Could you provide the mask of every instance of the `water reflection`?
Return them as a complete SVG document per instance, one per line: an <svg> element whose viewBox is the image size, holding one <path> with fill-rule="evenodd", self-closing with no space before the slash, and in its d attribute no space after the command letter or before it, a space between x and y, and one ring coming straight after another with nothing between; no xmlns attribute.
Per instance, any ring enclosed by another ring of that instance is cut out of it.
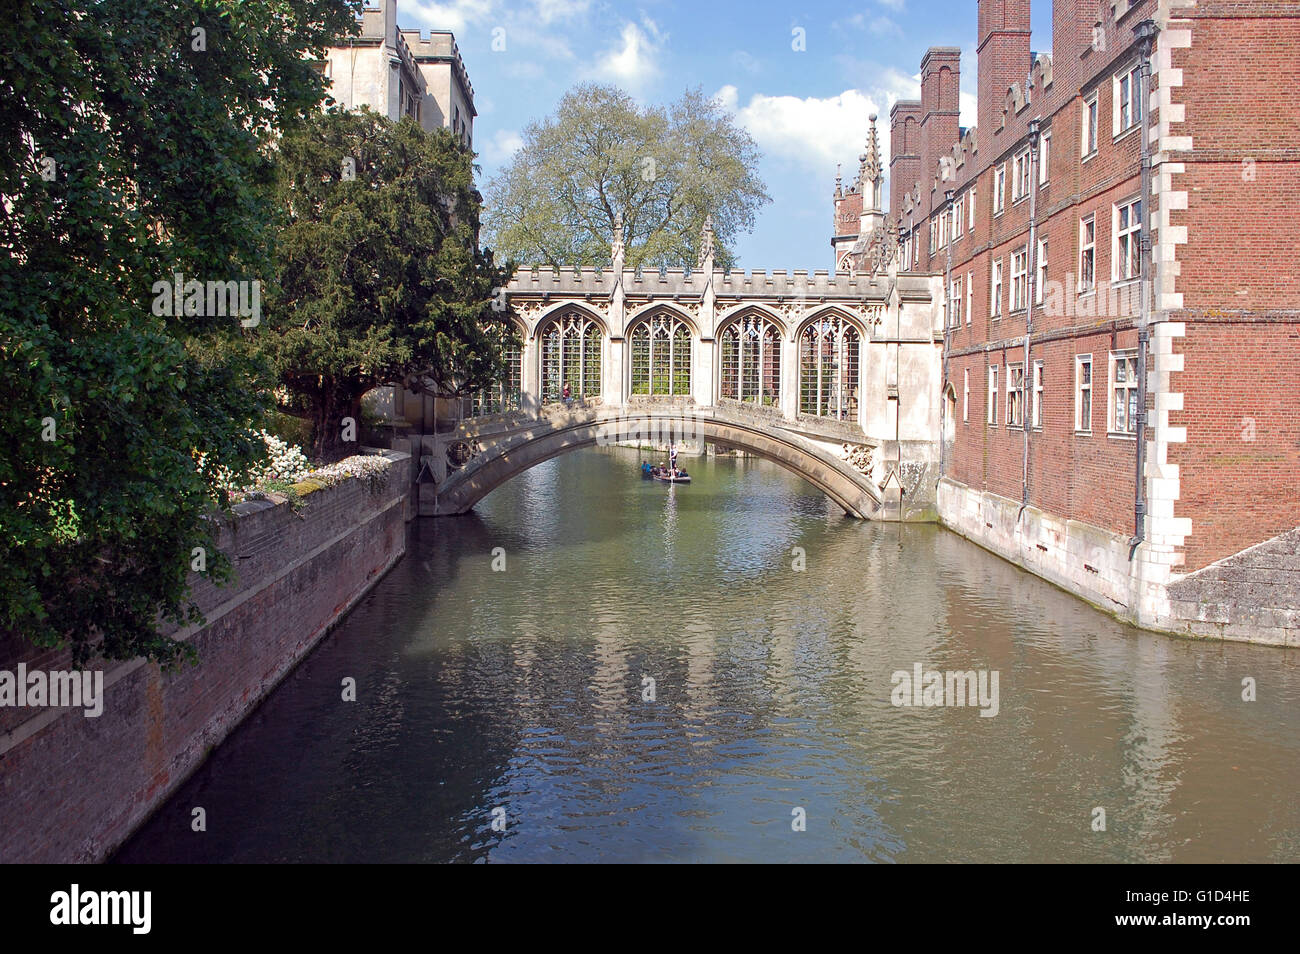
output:
<svg viewBox="0 0 1300 954"><path fill-rule="evenodd" d="M765 462L722 460L688 462L692 485L667 487L638 477L635 453L587 451L546 462L490 495L471 516L412 524L408 556L121 853L121 860L562 860L1195 861L1296 859L1300 819L1295 711L1300 687L1291 652L1180 641L1132 630L937 527L869 525L847 520L814 489ZM938 670L998 670L1001 692L999 716L981 719L978 708L892 707L890 675L919 663ZM1259 702L1240 701L1242 675L1261 680ZM208 809L209 832L189 832L189 808ZM343 677L357 678L358 703L338 701ZM1108 831L1090 830L1093 808L1106 808ZM492 571L493 547L506 551L506 571ZM790 829L795 808L806 811L807 831ZM506 831L492 830L493 809L505 809Z"/></svg>

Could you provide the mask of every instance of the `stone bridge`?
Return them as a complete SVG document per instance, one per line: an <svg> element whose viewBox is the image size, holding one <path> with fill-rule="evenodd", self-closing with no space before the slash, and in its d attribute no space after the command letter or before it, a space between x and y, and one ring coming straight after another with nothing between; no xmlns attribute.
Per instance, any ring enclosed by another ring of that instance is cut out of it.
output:
<svg viewBox="0 0 1300 954"><path fill-rule="evenodd" d="M733 271L714 268L711 230L705 225L700 268L642 272L624 268L621 238L615 235L610 268L520 269L500 297L523 344L507 355L508 375L489 392L456 402L403 391L395 395L395 415L422 423L410 449L420 460L420 513L431 515L462 513L512 475L556 455L591 444L634 441L662 445L675 433L678 443L722 445L769 459L808 479L850 515L876 519L931 519L938 471L942 329L942 276L900 273L892 260L880 272Z"/></svg>
<svg viewBox="0 0 1300 954"><path fill-rule="evenodd" d="M777 415L756 414L740 406L696 408L634 404L616 408L587 404L572 406L549 406L538 416L515 412L468 419L453 431L425 441L425 477L434 477L439 455L448 462L442 479L421 481L420 508L421 515L461 514L469 510L486 494L519 473L543 461L581 447L630 443L662 445L707 444L743 450L774 462L808 480L851 516L877 519L891 516L881 484L887 484L888 463L879 458L879 445L839 422L785 421Z"/></svg>

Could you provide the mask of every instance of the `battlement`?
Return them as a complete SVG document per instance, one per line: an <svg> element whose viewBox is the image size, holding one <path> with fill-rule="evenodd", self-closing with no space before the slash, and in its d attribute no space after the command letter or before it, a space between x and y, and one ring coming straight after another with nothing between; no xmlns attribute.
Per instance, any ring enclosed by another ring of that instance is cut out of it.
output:
<svg viewBox="0 0 1300 954"><path fill-rule="evenodd" d="M725 271L716 268L712 274L714 293L721 296L742 296L863 299L885 297L889 282L879 275L874 282L869 277L819 269L809 273L806 269L769 271L763 269ZM614 273L610 268L581 267L520 268L506 288L509 295L610 296L614 288ZM702 296L706 286L706 274L700 270L669 269L664 272L648 268L639 272L624 269L621 280L624 293L631 296Z"/></svg>

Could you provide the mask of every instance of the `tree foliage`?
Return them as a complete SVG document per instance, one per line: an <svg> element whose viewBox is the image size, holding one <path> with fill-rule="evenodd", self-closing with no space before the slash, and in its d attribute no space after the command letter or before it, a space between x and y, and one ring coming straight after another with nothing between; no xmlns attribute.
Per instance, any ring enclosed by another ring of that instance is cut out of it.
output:
<svg viewBox="0 0 1300 954"><path fill-rule="evenodd" d="M278 197L288 219L277 245L278 290L271 306L277 318L261 342L282 382L309 406L314 425L316 455L330 459L345 451L340 421L349 416L358 421L361 395L376 386L395 382L426 387L443 394L467 394L485 387L502 372L503 337L510 334L504 314L493 310L494 292L508 281L508 272L494 265L492 251L478 248L480 198L474 188L472 158L446 129L426 132L408 118L394 124L370 110L319 114L282 142Z"/></svg>
<svg viewBox="0 0 1300 954"><path fill-rule="evenodd" d="M671 106L639 108L629 95L613 87L584 83L566 93L554 115L525 128L523 145L488 185L484 223L486 238L500 253L520 262L553 266L606 264L610 259L610 242L621 216L626 246L626 267L696 266L699 236L706 217L712 215L718 263L733 265L735 236L753 230L757 210L770 199L756 171L760 155L755 142L716 101L693 89Z"/></svg>
<svg viewBox="0 0 1300 954"><path fill-rule="evenodd" d="M69 644L79 665L96 650L108 658L147 656L170 664L183 653L182 644L158 634L159 621L197 622L186 585L197 547L205 550L208 573L224 576L211 521L217 467L244 469L255 456L248 430L262 411L254 364L236 316L154 314L154 284L181 273L187 281L251 281L269 278L267 230L274 218L272 140L319 105L324 81L304 57L354 29L354 4L339 0L97 0L21 0L0 19L0 351L0 540L0 626L42 645Z"/></svg>

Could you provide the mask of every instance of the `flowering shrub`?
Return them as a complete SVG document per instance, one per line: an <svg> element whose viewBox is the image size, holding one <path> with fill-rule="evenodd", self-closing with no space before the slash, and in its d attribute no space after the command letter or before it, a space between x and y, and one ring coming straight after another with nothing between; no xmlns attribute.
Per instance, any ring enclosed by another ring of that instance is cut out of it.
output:
<svg viewBox="0 0 1300 954"><path fill-rule="evenodd" d="M366 479L372 492L378 491L387 485L391 462L386 457L370 455L356 455L311 472L308 477L327 486L334 486L349 477Z"/></svg>
<svg viewBox="0 0 1300 954"><path fill-rule="evenodd" d="M261 429L258 433L265 443L267 454L266 460L250 469L249 476L254 485L261 484L269 481L298 482L311 472L311 464L298 446L289 444L266 431Z"/></svg>
<svg viewBox="0 0 1300 954"><path fill-rule="evenodd" d="M232 495L232 500L251 499L250 493L260 486L269 483L294 483L304 478L311 470L311 465L298 446L289 444L263 429L255 433L263 441L266 451L265 459L253 465L243 479L239 479L226 468L220 468L215 475L219 487ZM196 461L199 471L203 472L207 466L206 455L199 454Z"/></svg>
<svg viewBox="0 0 1300 954"><path fill-rule="evenodd" d="M244 481L237 481L224 467L217 475L219 486L228 492L232 503L247 500L267 499L269 492L289 497L296 512L303 503L301 494L292 486L307 479L326 487L332 487L351 477L367 480L369 491L376 492L387 486L391 462L384 456L356 455L314 470L299 447L289 444L264 430L257 433L265 443L267 455L264 461L251 467ZM204 455L198 455L197 464L201 472L205 465Z"/></svg>

